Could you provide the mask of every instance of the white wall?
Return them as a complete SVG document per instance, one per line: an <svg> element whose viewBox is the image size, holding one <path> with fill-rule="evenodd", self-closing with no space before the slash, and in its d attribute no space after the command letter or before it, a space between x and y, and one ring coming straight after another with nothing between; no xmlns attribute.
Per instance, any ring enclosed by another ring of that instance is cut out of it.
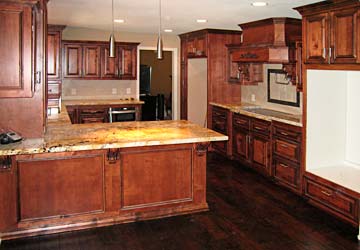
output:
<svg viewBox="0 0 360 250"><path fill-rule="evenodd" d="M207 110L207 58L202 58L200 59L189 59L188 62L188 120L197 124L201 126L206 127Z"/></svg>
<svg viewBox="0 0 360 250"><path fill-rule="evenodd" d="M307 151L306 168L309 169L339 164L343 163L345 159L347 119L346 113L347 105L347 72L343 71L307 70Z"/></svg>
<svg viewBox="0 0 360 250"><path fill-rule="evenodd" d="M351 71L353 72L348 72L348 77L347 100L347 130L346 159L347 161L355 164L360 165L360 72Z"/></svg>

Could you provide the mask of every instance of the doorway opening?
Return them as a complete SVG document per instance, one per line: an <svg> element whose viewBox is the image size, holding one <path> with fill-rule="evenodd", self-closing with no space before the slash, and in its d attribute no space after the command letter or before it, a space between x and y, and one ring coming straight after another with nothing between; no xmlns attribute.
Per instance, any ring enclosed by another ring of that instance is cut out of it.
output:
<svg viewBox="0 0 360 250"><path fill-rule="evenodd" d="M171 120L175 118L174 109L174 93L176 96L176 77L174 80L174 55L173 51L163 50L163 59L159 61L156 57L156 53L155 48L147 49L139 48L139 88L140 100L145 102L142 109L142 120L148 121L155 120Z"/></svg>

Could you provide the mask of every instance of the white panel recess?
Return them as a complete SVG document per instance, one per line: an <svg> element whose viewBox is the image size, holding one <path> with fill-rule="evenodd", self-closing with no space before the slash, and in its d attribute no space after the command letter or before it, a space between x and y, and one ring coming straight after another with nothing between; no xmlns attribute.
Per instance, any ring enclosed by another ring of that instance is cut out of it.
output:
<svg viewBox="0 0 360 250"><path fill-rule="evenodd" d="M360 192L360 107L360 99L358 96L360 89L360 72L347 71L307 70L307 115L306 170L307 171L334 182L357 192Z"/></svg>
<svg viewBox="0 0 360 250"><path fill-rule="evenodd" d="M188 120L201 126L206 128L207 108L207 58L201 58L199 59L188 59L188 116Z"/></svg>

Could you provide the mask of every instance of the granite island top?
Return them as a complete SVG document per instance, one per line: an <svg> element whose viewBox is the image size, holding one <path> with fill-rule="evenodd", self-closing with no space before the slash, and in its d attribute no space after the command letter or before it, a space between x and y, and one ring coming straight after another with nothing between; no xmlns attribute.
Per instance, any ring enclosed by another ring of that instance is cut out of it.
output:
<svg viewBox="0 0 360 250"><path fill-rule="evenodd" d="M224 103L210 102L211 105L227 109L235 113L241 114L260 119L270 121L277 121L296 126L301 127L303 126L302 121L302 114L292 114L274 110L261 107L262 106L257 106L253 104L243 103Z"/></svg>
<svg viewBox="0 0 360 250"><path fill-rule="evenodd" d="M0 145L0 155L35 154L49 152L62 152L88 150L144 146L163 145L193 143L228 140L227 136L205 128L187 121L154 121L150 122L129 122L107 123L85 124L72 124L52 125L48 126L44 138L25 139L21 142L5 145Z"/></svg>

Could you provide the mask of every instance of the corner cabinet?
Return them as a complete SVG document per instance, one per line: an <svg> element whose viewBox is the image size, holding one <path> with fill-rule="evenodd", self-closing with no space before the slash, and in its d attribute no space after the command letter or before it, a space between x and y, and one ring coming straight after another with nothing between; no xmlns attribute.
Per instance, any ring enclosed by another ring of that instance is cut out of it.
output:
<svg viewBox="0 0 360 250"><path fill-rule="evenodd" d="M345 1L334 1L333 3L327 2L316 4L311 8L307 6L295 8L297 10L303 15L303 27L304 33L303 39L305 51L304 52L304 63L311 64L360 64L360 57L359 38L360 28L360 1L347 0Z"/></svg>
<svg viewBox="0 0 360 250"><path fill-rule="evenodd" d="M137 47L139 43L117 43L116 48L116 55L113 59L109 57L109 53L108 44L103 42L71 41L63 41L63 77L66 78L89 79L104 80L120 79L121 80L136 80L137 76Z"/></svg>
<svg viewBox="0 0 360 250"><path fill-rule="evenodd" d="M31 97L33 96L35 81L40 81L40 73L36 74L35 65L35 38L36 12L31 3L25 4L20 2L10 1L0 1L0 32L2 35L0 41L0 66L0 97Z"/></svg>

